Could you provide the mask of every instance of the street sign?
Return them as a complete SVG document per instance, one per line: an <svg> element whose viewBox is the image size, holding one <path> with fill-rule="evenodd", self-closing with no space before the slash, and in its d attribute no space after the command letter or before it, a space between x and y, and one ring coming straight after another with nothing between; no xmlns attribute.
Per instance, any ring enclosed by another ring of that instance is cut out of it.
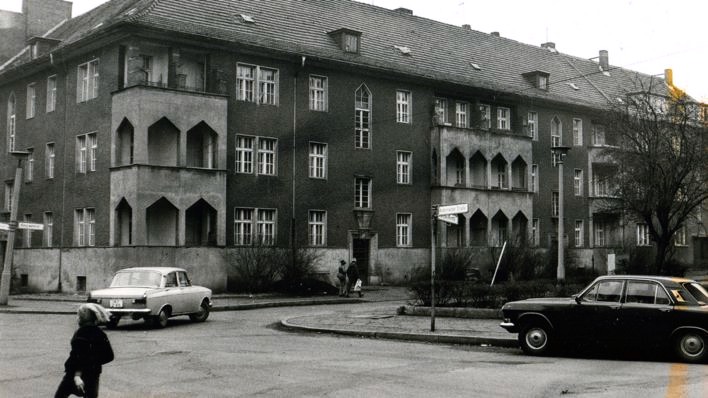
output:
<svg viewBox="0 0 708 398"><path fill-rule="evenodd" d="M464 203L462 204L449 205L443 206L439 206L438 211L438 216L464 213L468 212L468 204Z"/></svg>
<svg viewBox="0 0 708 398"><path fill-rule="evenodd" d="M25 222L19 222L18 224L18 228L20 229L39 230L43 230L44 224Z"/></svg>
<svg viewBox="0 0 708 398"><path fill-rule="evenodd" d="M10 227L9 224L0 222L0 230L9 231Z"/></svg>
<svg viewBox="0 0 708 398"><path fill-rule="evenodd" d="M440 215L436 218L441 221L451 224L458 224L458 216L455 214L452 214L448 215Z"/></svg>

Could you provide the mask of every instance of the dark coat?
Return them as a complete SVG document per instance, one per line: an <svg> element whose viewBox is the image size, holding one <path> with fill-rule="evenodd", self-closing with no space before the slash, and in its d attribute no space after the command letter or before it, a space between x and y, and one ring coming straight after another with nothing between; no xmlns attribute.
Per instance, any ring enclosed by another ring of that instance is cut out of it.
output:
<svg viewBox="0 0 708 398"><path fill-rule="evenodd" d="M359 279L359 274L358 267L356 262L352 262L347 269L347 275L352 284L353 283L356 282L357 279Z"/></svg>
<svg viewBox="0 0 708 398"><path fill-rule="evenodd" d="M64 367L67 374L73 375L76 371L80 371L84 374L100 374L102 370L102 365L113 360L114 354L109 341L106 335L98 326L93 325L89 325L78 328L71 340L71 351L69 357L65 362Z"/></svg>

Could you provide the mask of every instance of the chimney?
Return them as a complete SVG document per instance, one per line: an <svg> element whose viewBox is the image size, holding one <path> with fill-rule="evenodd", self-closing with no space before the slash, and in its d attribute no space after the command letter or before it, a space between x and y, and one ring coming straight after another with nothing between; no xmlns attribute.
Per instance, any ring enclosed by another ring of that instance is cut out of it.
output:
<svg viewBox="0 0 708 398"><path fill-rule="evenodd" d="M463 24L462 27L465 30L471 30L471 25L469 24Z"/></svg>
<svg viewBox="0 0 708 398"><path fill-rule="evenodd" d="M668 68L670 69L665 69L664 74L664 79L667 85L671 86L675 85L673 83L673 73L672 69Z"/></svg>
<svg viewBox="0 0 708 398"><path fill-rule="evenodd" d="M410 9L401 7L394 10L395 11L404 14L409 15L413 15L413 11Z"/></svg>
<svg viewBox="0 0 708 398"><path fill-rule="evenodd" d="M500 33L498 31L494 31L490 33L492 35L490 36L500 37Z"/></svg>
<svg viewBox="0 0 708 398"><path fill-rule="evenodd" d="M552 42L541 43L541 48L547 49L550 50L555 50L555 44L556 43Z"/></svg>
<svg viewBox="0 0 708 398"><path fill-rule="evenodd" d="M599 65L603 72L604 71L609 71L609 62L608 51L606 50L600 50L599 53Z"/></svg>

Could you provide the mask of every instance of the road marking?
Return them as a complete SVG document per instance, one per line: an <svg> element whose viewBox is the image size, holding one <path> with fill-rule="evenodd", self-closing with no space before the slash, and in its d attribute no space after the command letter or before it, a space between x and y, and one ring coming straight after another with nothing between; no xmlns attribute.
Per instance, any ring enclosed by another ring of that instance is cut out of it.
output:
<svg viewBox="0 0 708 398"><path fill-rule="evenodd" d="M685 364L681 364L675 363L671 365L669 376L669 382L666 394L666 398L679 398L688 397L686 387L688 366Z"/></svg>

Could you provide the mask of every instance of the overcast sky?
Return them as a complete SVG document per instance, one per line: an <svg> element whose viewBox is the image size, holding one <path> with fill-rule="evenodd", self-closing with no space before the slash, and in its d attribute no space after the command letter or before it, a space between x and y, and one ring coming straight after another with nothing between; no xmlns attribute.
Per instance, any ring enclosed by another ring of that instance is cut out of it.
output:
<svg viewBox="0 0 708 398"><path fill-rule="evenodd" d="M673 69L674 83L697 99L708 103L708 37L705 32L708 21L708 0L471 0L358 0L363 2L391 9L402 7L411 9L415 15L455 25L469 24L475 30L488 33L497 30L502 36L532 45L538 45L547 41L555 42L557 50L577 57L590 58L598 56L599 50L608 50L610 64L653 75L663 74L665 68ZM73 0L73 16L83 13L108 0ZM20 12L22 0L0 0L0 8Z"/></svg>

